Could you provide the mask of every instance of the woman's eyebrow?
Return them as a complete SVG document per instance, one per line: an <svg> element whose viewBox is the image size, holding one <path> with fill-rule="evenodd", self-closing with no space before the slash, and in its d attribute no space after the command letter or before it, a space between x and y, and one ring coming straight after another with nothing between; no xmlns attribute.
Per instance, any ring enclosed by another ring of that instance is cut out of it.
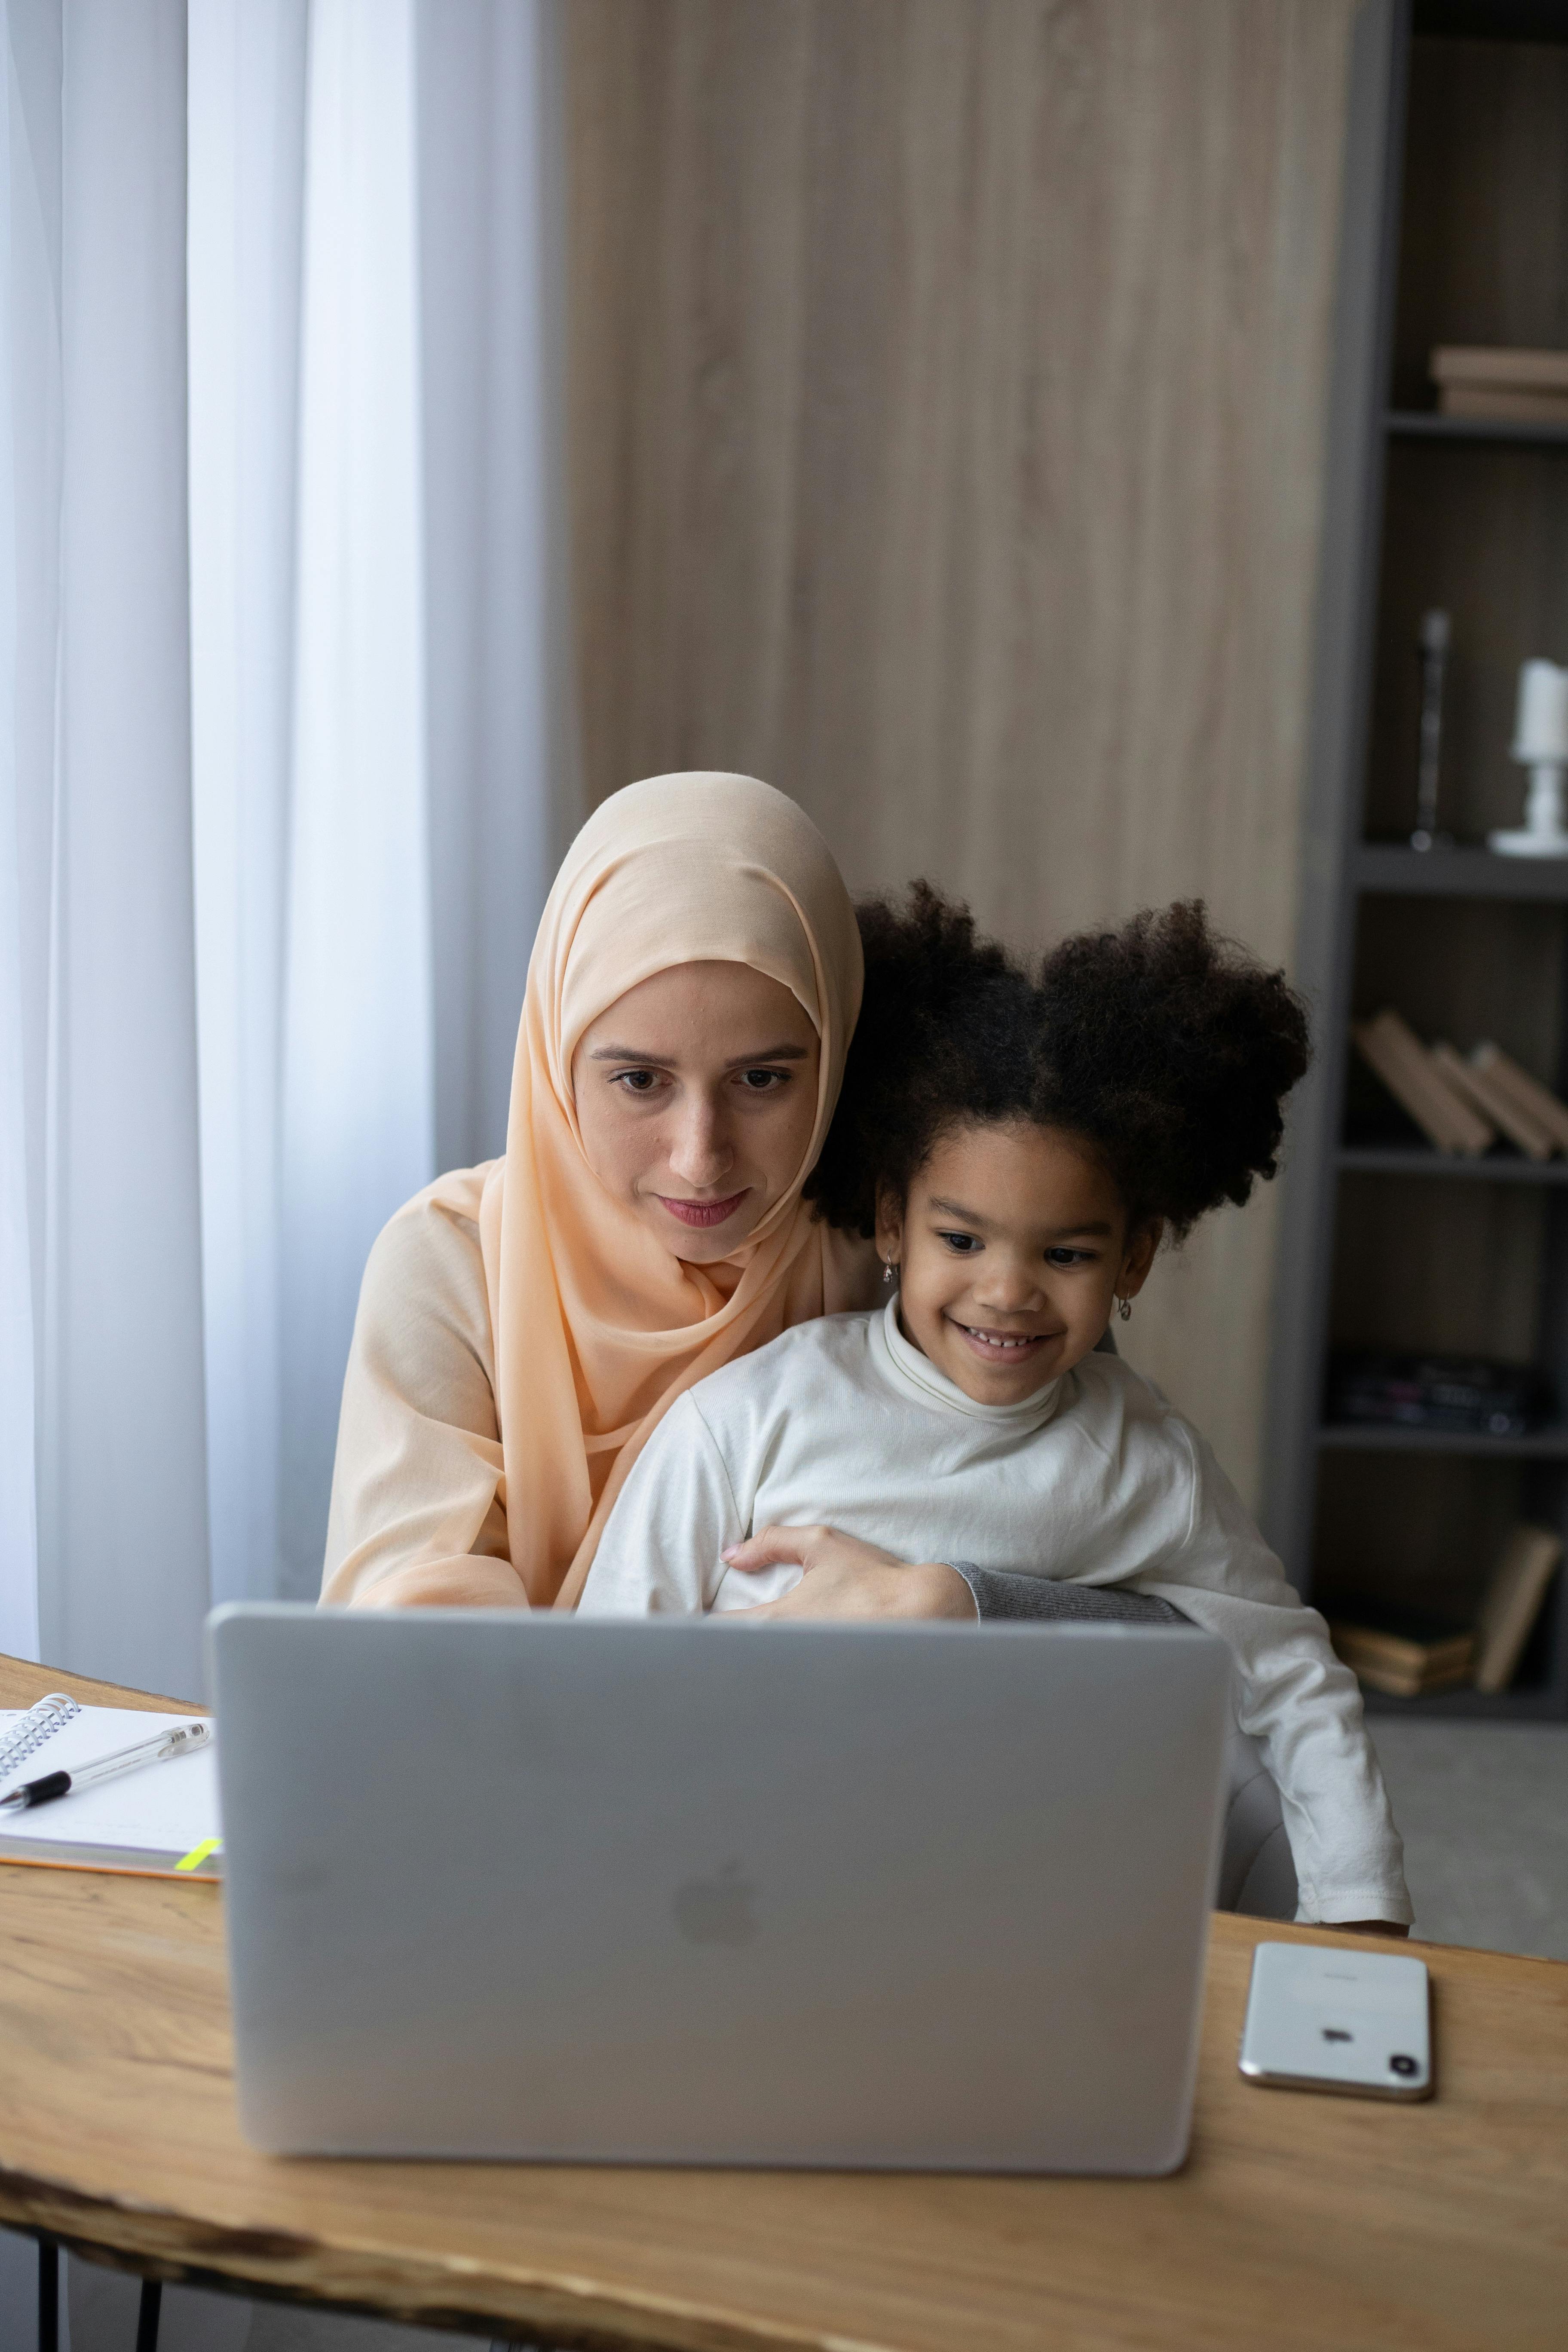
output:
<svg viewBox="0 0 1568 2352"><path fill-rule="evenodd" d="M733 1057L723 1066L728 1068L746 1067L763 1062L781 1060L800 1060L807 1057L809 1049L798 1044L786 1042L762 1050Z"/></svg>
<svg viewBox="0 0 1568 2352"><path fill-rule="evenodd" d="M614 1062L653 1067L670 1067L679 1059L678 1055L654 1054L613 1044L591 1050L588 1058L597 1062ZM727 1068L744 1067L769 1061L805 1059L809 1049L797 1044L783 1043L731 1058L722 1066Z"/></svg>

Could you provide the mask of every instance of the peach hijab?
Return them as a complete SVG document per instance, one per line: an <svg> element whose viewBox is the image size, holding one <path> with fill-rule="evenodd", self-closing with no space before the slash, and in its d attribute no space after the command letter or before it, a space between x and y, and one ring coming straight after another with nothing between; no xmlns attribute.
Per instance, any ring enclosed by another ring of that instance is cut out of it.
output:
<svg viewBox="0 0 1568 2352"><path fill-rule="evenodd" d="M533 1605L574 1606L612 1503L648 1434L675 1399L698 1379L798 1322L862 1302L866 1254L815 1219L801 1192L832 1117L862 990L862 957L851 901L826 842L795 803L760 780L695 772L636 782L604 803L578 835L550 892L531 961L513 1073L506 1152L484 1183L479 1226L496 1351L495 1380L510 1559ZM571 1081L574 1053L586 1028L632 987L675 964L709 960L744 963L789 988L816 1025L821 1043L816 1116L810 1144L789 1188L732 1257L701 1267L679 1261L592 1173L583 1150Z"/></svg>

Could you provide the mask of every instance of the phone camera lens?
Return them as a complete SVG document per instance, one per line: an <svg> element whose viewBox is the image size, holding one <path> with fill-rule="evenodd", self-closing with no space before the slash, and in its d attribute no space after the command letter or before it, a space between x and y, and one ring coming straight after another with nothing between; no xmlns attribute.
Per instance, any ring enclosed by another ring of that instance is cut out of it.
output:
<svg viewBox="0 0 1568 2352"><path fill-rule="evenodd" d="M1391 2070L1402 2077L1408 2078L1417 2074L1420 2069L1416 2059L1407 2054L1400 2053L1391 2056L1389 2063Z"/></svg>

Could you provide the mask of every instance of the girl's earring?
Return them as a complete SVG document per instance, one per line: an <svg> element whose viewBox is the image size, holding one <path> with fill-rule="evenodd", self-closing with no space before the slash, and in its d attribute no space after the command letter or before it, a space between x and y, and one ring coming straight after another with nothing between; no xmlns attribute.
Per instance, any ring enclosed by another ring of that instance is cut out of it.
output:
<svg viewBox="0 0 1568 2352"><path fill-rule="evenodd" d="M1118 1312L1121 1319L1125 1322L1131 1318L1132 1307L1131 1298L1124 1296L1118 1299Z"/></svg>
<svg viewBox="0 0 1568 2352"><path fill-rule="evenodd" d="M884 1261L884 1269L883 1281L885 1286L890 1286L895 1278L895 1262L889 1258Z"/></svg>

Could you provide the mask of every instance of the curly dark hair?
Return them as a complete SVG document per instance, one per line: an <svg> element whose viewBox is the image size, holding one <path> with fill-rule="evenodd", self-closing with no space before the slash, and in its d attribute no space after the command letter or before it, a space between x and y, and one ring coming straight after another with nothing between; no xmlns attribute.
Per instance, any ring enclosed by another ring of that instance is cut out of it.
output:
<svg viewBox="0 0 1568 2352"><path fill-rule="evenodd" d="M1119 930L1080 933L1060 943L1033 974L977 930L968 909L917 881L902 908L888 898L866 899L856 908L867 961L865 993L833 1124L805 1191L833 1225L870 1236L879 1188L903 1197L941 1135L963 1125L1025 1121L1073 1134L1099 1155L1134 1223L1160 1218L1177 1240L1210 1208L1248 1200L1255 1179L1277 1173L1283 1101L1310 1059L1306 1006L1283 978L1211 930L1201 900L1141 912Z"/></svg>

